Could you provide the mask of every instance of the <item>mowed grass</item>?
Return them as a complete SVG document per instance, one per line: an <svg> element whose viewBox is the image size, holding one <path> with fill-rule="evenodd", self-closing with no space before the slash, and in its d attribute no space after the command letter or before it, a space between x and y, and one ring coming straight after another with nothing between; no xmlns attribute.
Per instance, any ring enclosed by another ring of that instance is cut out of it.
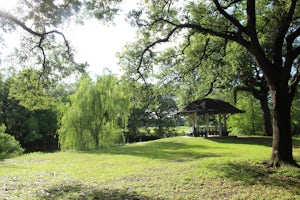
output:
<svg viewBox="0 0 300 200"><path fill-rule="evenodd" d="M250 138L212 139L180 137L174 137L148 142L127 145L99 151L83 152L33 153L16 158L0 161L0 199L137 199L151 199L155 200L162 199L263 199L300 199L300 169L284 167L279 169L266 168L262 163L270 158L271 150L271 138ZM294 156L298 163L300 162L300 139L294 139Z"/></svg>

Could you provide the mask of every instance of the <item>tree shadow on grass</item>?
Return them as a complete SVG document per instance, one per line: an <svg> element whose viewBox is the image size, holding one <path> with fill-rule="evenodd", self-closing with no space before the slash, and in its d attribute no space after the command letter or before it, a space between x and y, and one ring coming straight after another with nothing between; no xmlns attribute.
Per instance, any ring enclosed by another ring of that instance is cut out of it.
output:
<svg viewBox="0 0 300 200"><path fill-rule="evenodd" d="M215 138L217 137L211 138L206 138L209 140L216 142L222 143L239 144L259 145L264 146L271 147L272 145L272 137L250 137L252 136L247 137L243 136L244 137L228 138L224 137L220 138Z"/></svg>
<svg viewBox="0 0 300 200"><path fill-rule="evenodd" d="M232 162L221 165L216 168L220 174L228 179L235 181L241 182L242 184L249 185L259 185L282 188L289 191L295 195L300 195L299 185L300 185L300 169L294 169L281 170L269 168L261 164L257 164L245 162Z"/></svg>
<svg viewBox="0 0 300 200"><path fill-rule="evenodd" d="M133 191L130 191L130 189L119 190L115 189L96 188L95 186L91 187L88 187L81 184L70 184L64 185L66 184L62 185L58 185L48 189L41 191L40 190L37 194L37 198L43 200L67 199L88 200L125 200L123 199L132 200L159 200L147 196L141 195Z"/></svg>
<svg viewBox="0 0 300 200"><path fill-rule="evenodd" d="M115 148L111 148L107 150L102 151L99 153L105 153L121 155L130 155L143 157L155 159L159 159L177 162L189 161L190 160L208 157L217 157L224 156L224 153L221 154L207 152L207 149L212 149L213 152L213 148L207 146L201 145L191 145L177 142L155 141L156 142L151 142L138 145L131 145L120 147ZM202 150L206 150L203 153Z"/></svg>
<svg viewBox="0 0 300 200"><path fill-rule="evenodd" d="M272 147L272 137L250 136L240 136L242 137L230 138L223 137L219 138L216 137L212 138L206 138L209 140L221 143L225 143L240 144L259 145L270 147ZM294 148L300 148L300 138L294 138L293 140L293 144Z"/></svg>

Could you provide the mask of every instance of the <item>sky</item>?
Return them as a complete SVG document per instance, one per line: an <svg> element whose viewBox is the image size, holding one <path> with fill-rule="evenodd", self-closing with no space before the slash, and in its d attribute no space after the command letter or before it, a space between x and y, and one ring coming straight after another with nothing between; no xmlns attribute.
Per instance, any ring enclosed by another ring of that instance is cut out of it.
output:
<svg viewBox="0 0 300 200"><path fill-rule="evenodd" d="M125 20L125 14L131 9L135 8L137 0L132 0L128 1L124 1L121 6L122 11L119 15L115 17L114 25L104 25L100 22L96 20L92 20L86 21L84 25L72 25L61 31L65 34L67 39L72 45L75 49L76 53L75 60L78 62L86 62L89 64L88 71L91 76L95 77L102 74L104 69L107 68L113 73L118 75L122 74L120 67L118 64L118 58L116 58L116 53L121 52L124 46L128 43L133 41L135 36L135 29L128 24ZM8 9L14 6L13 5L14 0L0 0L0 9L10 10Z"/></svg>
<svg viewBox="0 0 300 200"><path fill-rule="evenodd" d="M121 71L120 66L118 66L118 60L116 57L116 52L121 52L124 46L129 42L133 42L135 35L135 29L128 24L125 20L125 13L136 6L136 1L130 0L132 1L126 1L122 6L123 11L120 15L115 18L114 25L106 26L95 20L90 20L85 22L84 26L76 25L78 26L73 26L64 31L66 37L70 39L77 53L76 56L76 61L81 62L86 62L90 65L88 69L89 73L93 76L101 75L104 69L107 68L111 70L111 72L120 75Z"/></svg>

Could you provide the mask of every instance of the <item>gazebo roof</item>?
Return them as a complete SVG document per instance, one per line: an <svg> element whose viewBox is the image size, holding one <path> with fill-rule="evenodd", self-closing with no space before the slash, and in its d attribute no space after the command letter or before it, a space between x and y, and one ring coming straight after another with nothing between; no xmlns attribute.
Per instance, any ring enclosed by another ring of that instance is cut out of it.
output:
<svg viewBox="0 0 300 200"><path fill-rule="evenodd" d="M229 114L240 113L244 113L245 111L239 109L224 101L216 99L204 98L192 102L177 112L179 114L186 114L190 113L205 114Z"/></svg>

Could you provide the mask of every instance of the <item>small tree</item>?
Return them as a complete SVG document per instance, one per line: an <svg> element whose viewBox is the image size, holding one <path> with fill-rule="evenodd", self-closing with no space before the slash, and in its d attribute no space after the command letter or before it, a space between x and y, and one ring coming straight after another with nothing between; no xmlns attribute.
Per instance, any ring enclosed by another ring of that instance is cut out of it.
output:
<svg viewBox="0 0 300 200"><path fill-rule="evenodd" d="M87 76L82 77L80 81L79 86L75 94L70 97L70 104L65 107L63 111L63 115L60 120L59 139L61 149L88 149L104 147L116 144L124 139L122 130L126 127L130 105L128 95L122 86L118 84L118 79L112 75L106 75L99 78L94 85L93 81Z"/></svg>

